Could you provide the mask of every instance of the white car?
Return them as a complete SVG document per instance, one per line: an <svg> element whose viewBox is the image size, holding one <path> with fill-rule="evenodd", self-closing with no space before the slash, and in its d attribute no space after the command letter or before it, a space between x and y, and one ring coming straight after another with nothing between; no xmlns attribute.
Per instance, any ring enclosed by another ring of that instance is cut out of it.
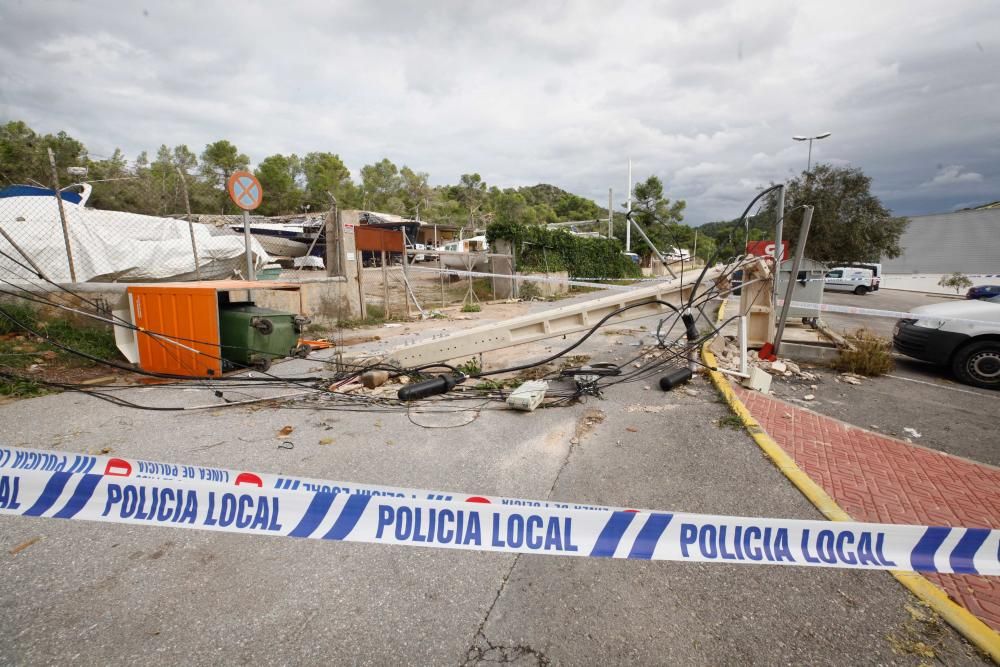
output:
<svg viewBox="0 0 1000 667"><path fill-rule="evenodd" d="M919 319L901 319L896 325L893 338L894 348L901 353L914 358L950 367L951 371L961 382L979 387L1000 389L1000 295L989 299L953 301L914 308L911 312L918 315Z"/></svg>
<svg viewBox="0 0 1000 667"><path fill-rule="evenodd" d="M876 288L873 271L869 269L850 267L835 267L826 273L824 280L824 290L852 292L858 295L864 295Z"/></svg>
<svg viewBox="0 0 1000 667"><path fill-rule="evenodd" d="M417 243L408 245L411 252L410 256L412 262L422 262L427 260L426 255L422 252L427 249L425 244ZM415 251L415 254L412 252Z"/></svg>

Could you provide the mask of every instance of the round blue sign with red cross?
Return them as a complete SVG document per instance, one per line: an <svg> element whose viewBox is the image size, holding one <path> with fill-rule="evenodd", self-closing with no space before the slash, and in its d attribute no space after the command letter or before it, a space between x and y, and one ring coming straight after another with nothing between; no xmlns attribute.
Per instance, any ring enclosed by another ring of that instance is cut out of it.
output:
<svg viewBox="0 0 1000 667"><path fill-rule="evenodd" d="M238 207L244 210L254 210L261 204L263 193L261 185L255 176L247 171L237 171L230 176L227 183L227 189L230 197Z"/></svg>

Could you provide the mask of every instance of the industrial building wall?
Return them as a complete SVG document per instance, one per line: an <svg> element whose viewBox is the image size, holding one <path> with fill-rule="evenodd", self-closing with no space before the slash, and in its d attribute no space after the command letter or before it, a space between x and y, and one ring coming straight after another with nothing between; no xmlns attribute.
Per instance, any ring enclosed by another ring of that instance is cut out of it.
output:
<svg viewBox="0 0 1000 667"><path fill-rule="evenodd" d="M884 274L950 274L957 271L966 274L1000 274L1000 209L986 209L912 217L900 241L904 251L899 258L882 260Z"/></svg>

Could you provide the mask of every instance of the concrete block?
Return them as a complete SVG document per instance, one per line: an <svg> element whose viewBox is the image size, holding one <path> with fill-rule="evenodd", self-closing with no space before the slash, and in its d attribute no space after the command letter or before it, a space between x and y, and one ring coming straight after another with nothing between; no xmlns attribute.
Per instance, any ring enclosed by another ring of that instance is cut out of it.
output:
<svg viewBox="0 0 1000 667"><path fill-rule="evenodd" d="M772 378L766 371L756 367L750 367L749 372L750 377L743 381L743 385L750 389L759 391L765 394L769 392Z"/></svg>

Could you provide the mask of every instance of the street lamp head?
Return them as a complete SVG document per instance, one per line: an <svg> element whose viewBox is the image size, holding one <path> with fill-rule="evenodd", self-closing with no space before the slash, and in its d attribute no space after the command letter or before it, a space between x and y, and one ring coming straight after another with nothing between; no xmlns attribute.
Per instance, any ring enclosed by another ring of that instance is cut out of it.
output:
<svg viewBox="0 0 1000 667"><path fill-rule="evenodd" d="M791 137L796 141L804 141L808 140L808 137L798 135Z"/></svg>
<svg viewBox="0 0 1000 667"><path fill-rule="evenodd" d="M825 132L816 136L815 139L821 139L829 137L833 133L829 132Z"/></svg>

